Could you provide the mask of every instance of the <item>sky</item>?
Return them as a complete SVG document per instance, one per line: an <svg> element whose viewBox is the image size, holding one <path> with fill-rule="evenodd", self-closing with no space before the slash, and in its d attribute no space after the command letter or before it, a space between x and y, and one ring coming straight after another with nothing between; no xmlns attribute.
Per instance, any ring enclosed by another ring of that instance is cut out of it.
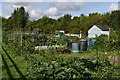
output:
<svg viewBox="0 0 120 80"><path fill-rule="evenodd" d="M81 0L82 1L78 0L26 0L28 1L24 0L3 0L0 4L0 9L2 13L0 13L0 16L7 18L8 18L12 15L11 14L17 7L24 6L26 11L29 13L31 21L32 20L36 20L40 18L45 15L56 19L64 15L65 14L70 14L74 17L75 16L79 16L81 14L89 15L89 13L97 12L103 14L107 12L110 12L114 10L118 10L118 1L116 0L114 0L110 2L110 0L108 1L96 0L98 1L92 0L93 1L89 0L85 1Z"/></svg>

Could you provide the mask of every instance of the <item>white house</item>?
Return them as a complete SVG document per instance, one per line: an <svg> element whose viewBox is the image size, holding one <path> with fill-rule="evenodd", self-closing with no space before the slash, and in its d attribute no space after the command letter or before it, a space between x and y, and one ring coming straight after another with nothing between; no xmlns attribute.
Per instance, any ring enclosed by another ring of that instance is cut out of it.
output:
<svg viewBox="0 0 120 80"><path fill-rule="evenodd" d="M109 35L109 29L110 27L106 25L101 26L99 25L93 25L93 27L91 27L88 31L88 38L95 38L96 36L100 36L102 34Z"/></svg>

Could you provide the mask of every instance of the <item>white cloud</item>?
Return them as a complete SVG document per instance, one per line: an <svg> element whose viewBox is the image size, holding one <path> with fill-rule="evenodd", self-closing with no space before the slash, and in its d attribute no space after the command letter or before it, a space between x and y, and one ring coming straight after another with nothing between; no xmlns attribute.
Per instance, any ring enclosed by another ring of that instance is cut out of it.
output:
<svg viewBox="0 0 120 80"><path fill-rule="evenodd" d="M46 15L49 16L53 17L51 16L58 16L62 15L67 11L75 11L79 10L83 7L83 3L82 2L76 3L78 2L55 2L50 4L51 5L50 8L49 8L46 10L41 10L43 11L39 10L34 10L34 13L31 13L32 18L35 18L35 17L33 17L33 14L36 13L36 17L39 16L38 17ZM39 15L37 15L38 13Z"/></svg>
<svg viewBox="0 0 120 80"><path fill-rule="evenodd" d="M62 15L62 12L57 10L57 8L53 7L50 8L46 10L37 9L33 9L30 11L30 15L31 19L35 19L33 20L40 18L45 15L48 16L55 16Z"/></svg>
<svg viewBox="0 0 120 80"><path fill-rule="evenodd" d="M115 11L113 10L118 10L118 3L113 3L113 5L112 3L108 9L108 12Z"/></svg>
<svg viewBox="0 0 120 80"><path fill-rule="evenodd" d="M45 12L46 15L53 16L60 14L59 13L58 9L56 7L52 7L47 10Z"/></svg>
<svg viewBox="0 0 120 80"><path fill-rule="evenodd" d="M0 3L0 16L2 16L2 3Z"/></svg>
<svg viewBox="0 0 120 80"><path fill-rule="evenodd" d="M25 10L28 12L30 12L34 7L34 6L38 4L38 3L24 2L13 2L8 5L2 8L2 16L7 18L10 16L14 9L18 8L22 6L24 6ZM7 16L8 17L6 17L6 16Z"/></svg>
<svg viewBox="0 0 120 80"><path fill-rule="evenodd" d="M14 3L10 3L7 7L6 5L3 9L2 7L3 15L4 17L8 16L6 17L10 16L14 9L18 8L16 7L24 6L26 11L29 12L31 20L32 19L37 19L45 15L53 17L54 16L59 16L63 14L67 11L71 11L69 10L73 11L80 10L82 8L83 4L82 2L76 3L78 2L58 2L50 3L50 7L47 9L41 10L43 9L37 9L39 8L35 9L34 7L41 4L42 3L38 3L24 2L12 2Z"/></svg>
<svg viewBox="0 0 120 80"><path fill-rule="evenodd" d="M0 18L2 16L2 13L0 12ZM1 10L0 10L1 11Z"/></svg>
<svg viewBox="0 0 120 80"><path fill-rule="evenodd" d="M17 7L24 6L27 12L29 12L31 20L32 19L37 19L45 15L53 17L53 16L57 16L55 17L63 15L65 12L70 11L79 11L80 9L84 7L84 2L110 2L110 0L108 1L109 0L2 0L2 2L13 2L8 4L10 5L6 5L8 6L2 8L2 12L4 17L9 17L13 11L13 10L17 8ZM43 9L37 9L39 8L35 9L34 7L38 5L40 5L41 2L53 2L51 3L50 3L50 7L47 9L41 10ZM118 8L117 4L113 4L109 7L108 11L110 11L118 9ZM112 0L111 1L115 2L116 1L118 2L118 0Z"/></svg>
<svg viewBox="0 0 120 80"><path fill-rule="evenodd" d="M3 2L44 2L49 0L0 0Z"/></svg>
<svg viewBox="0 0 120 80"><path fill-rule="evenodd" d="M83 2L88 1L90 0L51 0L54 2Z"/></svg>
<svg viewBox="0 0 120 80"><path fill-rule="evenodd" d="M59 9L57 10L63 10L61 11L68 10L80 10L83 6L84 3L82 2L58 2L53 5L57 8Z"/></svg>
<svg viewBox="0 0 120 80"><path fill-rule="evenodd" d="M51 0L54 2L119 2L119 0Z"/></svg>
<svg viewBox="0 0 120 80"><path fill-rule="evenodd" d="M8 16L10 16L14 9L15 8L11 5L9 5L3 8L2 9L2 16L8 18Z"/></svg>
<svg viewBox="0 0 120 80"><path fill-rule="evenodd" d="M3 2L119 2L119 0L0 0Z"/></svg>
<svg viewBox="0 0 120 80"><path fill-rule="evenodd" d="M15 8L19 7L24 6L26 11L29 11L33 8L35 8L33 7L37 5L41 3L32 2L34 3L30 2L14 2L13 1L12 6Z"/></svg>
<svg viewBox="0 0 120 80"><path fill-rule="evenodd" d="M39 18L44 15L44 11L37 9L34 10L33 8L29 13L31 19L34 20Z"/></svg>

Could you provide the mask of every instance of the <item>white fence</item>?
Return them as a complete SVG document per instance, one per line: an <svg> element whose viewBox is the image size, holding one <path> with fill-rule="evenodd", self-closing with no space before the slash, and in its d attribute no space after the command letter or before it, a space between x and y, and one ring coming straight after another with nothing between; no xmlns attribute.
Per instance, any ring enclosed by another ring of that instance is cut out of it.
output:
<svg viewBox="0 0 120 80"><path fill-rule="evenodd" d="M65 34L63 35L70 36L75 36L81 38L82 34Z"/></svg>

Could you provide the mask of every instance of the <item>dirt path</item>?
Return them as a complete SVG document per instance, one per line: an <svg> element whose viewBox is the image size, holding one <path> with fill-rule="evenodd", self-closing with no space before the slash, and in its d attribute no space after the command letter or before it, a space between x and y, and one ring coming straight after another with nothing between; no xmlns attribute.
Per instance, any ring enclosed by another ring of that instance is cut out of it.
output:
<svg viewBox="0 0 120 80"><path fill-rule="evenodd" d="M107 59L108 57L108 61L109 60L113 63L111 64L120 65L120 56L119 55L113 56L108 56L102 54L100 55L76 55L75 57L85 58L89 58L93 57L94 58L98 56L99 57L107 56L106 57Z"/></svg>
<svg viewBox="0 0 120 80"><path fill-rule="evenodd" d="M120 65L120 56L108 56L108 58L111 62L112 60L112 63L116 65Z"/></svg>

